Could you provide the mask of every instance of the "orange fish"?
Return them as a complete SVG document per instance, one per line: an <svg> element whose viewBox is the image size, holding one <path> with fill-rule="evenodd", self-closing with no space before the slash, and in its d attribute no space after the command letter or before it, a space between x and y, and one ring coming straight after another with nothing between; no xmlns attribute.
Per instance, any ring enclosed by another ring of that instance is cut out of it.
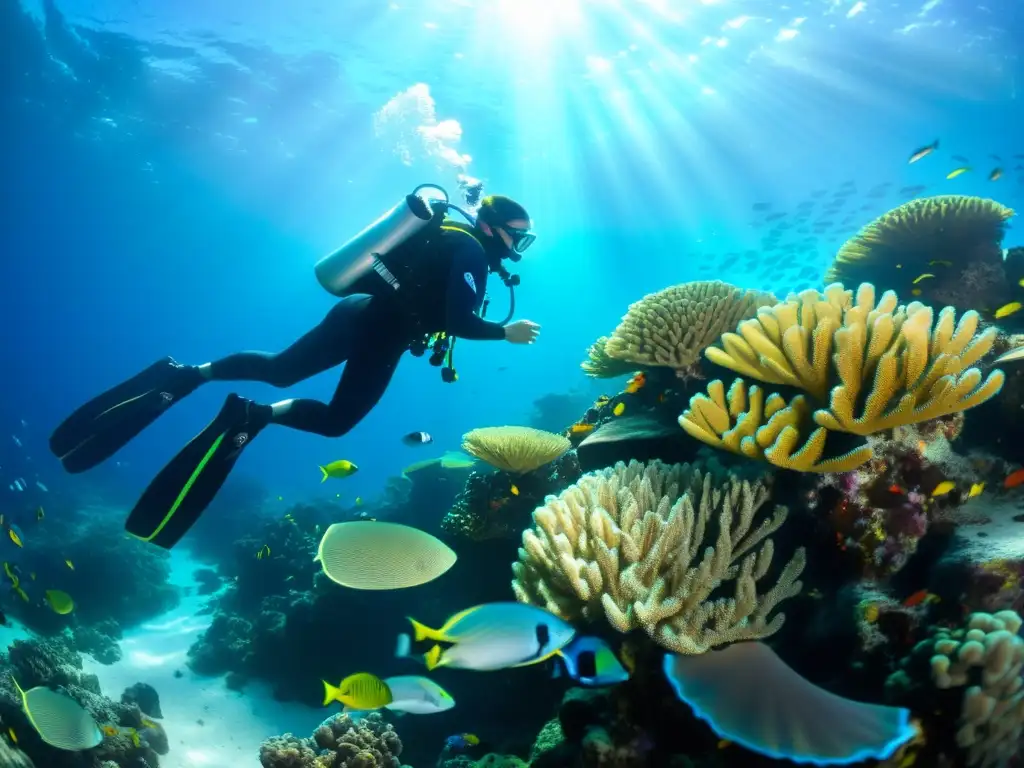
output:
<svg viewBox="0 0 1024 768"><path fill-rule="evenodd" d="M908 607L914 607L924 603L931 603L938 602L939 598L929 593L925 588L912 594L903 601L903 606Z"/></svg>
<svg viewBox="0 0 1024 768"><path fill-rule="evenodd" d="M900 486L896 484L892 484L894 485L890 485L888 489L890 493L898 494L902 494L906 493L905 489Z"/></svg>
<svg viewBox="0 0 1024 768"><path fill-rule="evenodd" d="M1004 481L1004 488L1010 489L1018 486L1024 483L1024 469L1018 469L1006 477Z"/></svg>
<svg viewBox="0 0 1024 768"><path fill-rule="evenodd" d="M628 394L634 394L644 387L646 383L646 374L642 372L639 372L632 377L627 384L624 391Z"/></svg>

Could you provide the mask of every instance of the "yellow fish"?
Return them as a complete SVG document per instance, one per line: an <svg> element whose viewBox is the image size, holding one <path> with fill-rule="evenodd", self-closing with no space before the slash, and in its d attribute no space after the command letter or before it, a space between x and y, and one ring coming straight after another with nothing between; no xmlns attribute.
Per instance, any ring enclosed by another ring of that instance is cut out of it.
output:
<svg viewBox="0 0 1024 768"><path fill-rule="evenodd" d="M257 559L262 559L271 555L271 551L268 545L264 544L258 551L256 555Z"/></svg>
<svg viewBox="0 0 1024 768"><path fill-rule="evenodd" d="M923 280L936 277L931 273L924 273L919 276L912 281L915 285Z"/></svg>
<svg viewBox="0 0 1024 768"><path fill-rule="evenodd" d="M938 484L930 494L932 498L943 496L949 493L956 488L956 484L952 481L947 480Z"/></svg>
<svg viewBox="0 0 1024 768"><path fill-rule="evenodd" d="M334 478L341 479L346 478L358 471L358 467L353 462L346 460L339 460L319 467L323 475L321 482L325 482L329 478Z"/></svg>
<svg viewBox="0 0 1024 768"><path fill-rule="evenodd" d="M20 537L17 533L13 528L9 528L8 531L9 537L14 544L20 548L23 547L23 543Z"/></svg>
<svg viewBox="0 0 1024 768"><path fill-rule="evenodd" d="M71 570L74 571L75 569L73 562L69 559L66 559L65 562L66 566Z"/></svg>
<svg viewBox="0 0 1024 768"><path fill-rule="evenodd" d="M915 288L911 290L912 295L917 296L923 295L922 294L922 290L917 288Z"/></svg>
<svg viewBox="0 0 1024 768"><path fill-rule="evenodd" d="M363 501L361 497L356 497L355 502L354 502L356 506L358 506L362 505Z"/></svg>
<svg viewBox="0 0 1024 768"><path fill-rule="evenodd" d="M18 594L22 599L22 600L26 602L30 602L30 599L26 592L19 586L14 586L13 588Z"/></svg>
<svg viewBox="0 0 1024 768"><path fill-rule="evenodd" d="M72 598L67 593L60 590L46 590L45 595L46 601L55 612L61 615L66 615L71 613L74 609L74 604Z"/></svg>
<svg viewBox="0 0 1024 768"><path fill-rule="evenodd" d="M977 483L972 485L968 494L968 498L972 498L979 495L983 492L985 487L985 482Z"/></svg>
<svg viewBox="0 0 1024 768"><path fill-rule="evenodd" d="M1013 314L1021 309L1023 305L1019 302L1011 302L996 310L994 316L997 320Z"/></svg>
<svg viewBox="0 0 1024 768"><path fill-rule="evenodd" d="M369 673L357 673L347 677L336 687L323 680L324 694L323 706L328 706L332 701L337 701L349 708L362 711L379 709L390 704L393 700L391 691L388 685L378 677Z"/></svg>
<svg viewBox="0 0 1024 768"><path fill-rule="evenodd" d="M520 494L518 487L516 485L512 484L510 488L512 495L517 496Z"/></svg>
<svg viewBox="0 0 1024 768"><path fill-rule="evenodd" d="M625 404L620 402L614 407L613 412L613 416L620 416L624 413L625 409Z"/></svg>
<svg viewBox="0 0 1024 768"><path fill-rule="evenodd" d="M1024 278L1021 278L1018 282L1018 286L1024 287ZM2 524L2 515L0 515L0 524Z"/></svg>
<svg viewBox="0 0 1024 768"><path fill-rule="evenodd" d="M16 734L13 728L8 728L8 734L13 744L17 745L18 741Z"/></svg>
<svg viewBox="0 0 1024 768"><path fill-rule="evenodd" d="M962 166L951 171L946 177L947 181L953 179L971 170L970 166Z"/></svg>
<svg viewBox="0 0 1024 768"><path fill-rule="evenodd" d="M935 265L941 266L948 267L952 266L952 262L948 260L933 260L928 262L929 266L937 266Z"/></svg>

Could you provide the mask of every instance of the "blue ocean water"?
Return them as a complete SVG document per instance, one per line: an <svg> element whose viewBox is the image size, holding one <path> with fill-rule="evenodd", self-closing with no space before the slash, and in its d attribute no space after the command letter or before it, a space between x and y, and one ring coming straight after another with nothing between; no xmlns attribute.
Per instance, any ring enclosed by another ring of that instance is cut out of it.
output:
<svg viewBox="0 0 1024 768"><path fill-rule="evenodd" d="M460 341L457 384L445 384L424 359L405 358L382 402L354 431L336 440L273 427L248 449L229 483L243 500L253 487L283 506L310 499L372 499L408 464L438 452L401 444L402 434L424 429L441 449L457 449L462 433L479 426L530 423L538 398L576 392L581 411L601 390L578 369L590 342L612 330L630 303L669 284L713 278L780 293L821 284L797 273L804 267L820 275L844 240L872 218L910 198L944 193L989 196L1024 209L1023 13L1016 0L961 3L953 0L454 0L267 3L115 0L0 0L0 255L0 355L4 370L0 422L0 509L27 508L89 493L129 506L164 463L214 415L229 390L266 403L287 396L329 399L340 371L334 369L283 392L258 383L207 385L89 475L67 477L45 446L50 431L76 406L166 354L194 365L243 349L280 350L320 320L336 300L317 285L312 265L423 182L439 182L455 193L459 173L480 178L488 192L508 194L528 207L539 237L518 266L517 315L542 324L536 345ZM358 475L322 484L317 466L340 458L358 463ZM800 218L801 203L839 199L843 205L809 225ZM506 292L492 277L493 316L505 314ZM910 165L912 151L938 140L938 151ZM765 269L758 256L782 251L786 258ZM1012 228L1005 245L1024 245ZM946 179L962 163L973 171Z"/></svg>

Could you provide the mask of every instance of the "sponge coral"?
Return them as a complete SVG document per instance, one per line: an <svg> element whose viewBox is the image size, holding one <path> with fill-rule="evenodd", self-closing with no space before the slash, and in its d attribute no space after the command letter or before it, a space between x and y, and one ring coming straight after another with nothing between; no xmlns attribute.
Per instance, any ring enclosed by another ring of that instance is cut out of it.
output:
<svg viewBox="0 0 1024 768"><path fill-rule="evenodd" d="M912 289L914 281L923 274L932 274L950 267L962 267L968 262L978 260L978 248L997 254L1009 220L1014 214L1013 210L993 200L961 195L945 195L912 200L884 214L866 226L840 248L835 260L826 273L825 282L873 280L883 286L904 292Z"/></svg>
<svg viewBox="0 0 1024 768"><path fill-rule="evenodd" d="M620 633L642 627L657 643L676 653L697 654L729 642L765 638L781 628L783 615L768 616L782 600L797 594L802 587L798 579L806 562L801 548L782 570L776 586L759 596L756 584L768 574L774 552L770 536L785 522L787 511L781 506L754 528L754 518L770 494L762 482L746 482L733 475L718 477L691 465L642 464L635 461L589 475L533 513L535 526L524 533L518 561L513 566L513 589L519 601L538 605L566 619L594 619L603 614ZM724 582L734 582L733 598L711 597Z"/></svg>
<svg viewBox="0 0 1024 768"><path fill-rule="evenodd" d="M974 365L993 347L995 329L977 334L980 318L976 312L965 312L957 325L953 308L943 308L935 322L932 309L918 302L899 307L895 293L887 291L876 304L874 286L865 283L854 293L835 283L821 292L812 289L789 297L782 303L758 310L757 317L740 323L736 333L724 333L719 346L705 351L709 360L758 382L805 391L789 399L738 379L727 392L720 381L711 382L707 394L696 395L678 421L690 435L710 445L797 471L846 472L869 460L871 453L864 440L847 440L837 450L830 432L863 436L948 415L974 407L998 393L1005 379L1001 370L993 370L985 380Z"/></svg>
<svg viewBox="0 0 1024 768"><path fill-rule="evenodd" d="M969 618L965 632L940 633L934 644L934 655L931 660L932 677L936 687L944 689L977 681L965 689L957 738L958 745L966 751L967 765L977 768L1006 765L1019 751L1024 730L1024 691L1022 687L1021 671L1024 666L1024 641L1017 635L1023 622L1015 611L1002 611L994 615L976 613Z"/></svg>
<svg viewBox="0 0 1024 768"><path fill-rule="evenodd" d="M531 472L559 458L571 448L571 442L564 436L528 427L502 426L474 429L463 436L462 450L498 469L515 474L522 474Z"/></svg>
<svg viewBox="0 0 1024 768"><path fill-rule="evenodd" d="M704 349L743 319L751 317L759 307L775 303L776 297L762 292L742 289L720 281L696 281L673 286L647 296L632 305L603 348L607 357L638 367L667 367L675 370L680 377L690 375Z"/></svg>

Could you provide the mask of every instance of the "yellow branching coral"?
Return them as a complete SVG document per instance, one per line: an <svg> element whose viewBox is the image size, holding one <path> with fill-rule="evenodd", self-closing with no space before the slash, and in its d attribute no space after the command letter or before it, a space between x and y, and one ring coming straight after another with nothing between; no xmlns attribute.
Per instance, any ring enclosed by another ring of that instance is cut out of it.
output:
<svg viewBox="0 0 1024 768"><path fill-rule="evenodd" d="M595 378L615 378L633 373L642 366L616 359L608 355L606 347L608 340L608 336L601 336L589 347L587 359L580 366L586 375Z"/></svg>
<svg viewBox="0 0 1024 768"><path fill-rule="evenodd" d="M682 375L688 373L699 359L702 352L728 329L734 328L741 319L752 317L758 307L772 304L777 300L770 294L742 289L720 281L696 281L673 286L647 296L633 304L605 345L604 352L608 357L637 366L660 366L672 368Z"/></svg>
<svg viewBox="0 0 1024 768"><path fill-rule="evenodd" d="M625 633L641 627L657 642L674 653L697 654L730 642L764 638L778 631L785 618L780 614L769 617L780 602L800 592L805 553L799 549L780 573L776 586L758 596L757 583L768 574L774 552L770 536L786 521L786 508L778 507L754 528L754 519L770 494L763 483L750 483L731 475L719 478L690 465L641 464L635 461L588 475L534 512L534 527L524 532L518 562L513 564L513 590L519 601L538 605L569 620L606 618L615 629ZM734 584L732 598L713 595L726 581Z"/></svg>
<svg viewBox="0 0 1024 768"><path fill-rule="evenodd" d="M870 279L884 287L909 292L913 281L923 274L933 273L945 266L960 266L978 257L977 248L998 248L1013 210L993 200L963 195L943 195L912 200L886 213L867 225L841 247L834 262L825 274L825 283L838 281L854 283Z"/></svg>
<svg viewBox="0 0 1024 768"><path fill-rule="evenodd" d="M515 474L528 473L560 457L570 449L571 443L566 437L534 428L514 426L499 426L472 430L463 436L462 450L496 468Z"/></svg>
<svg viewBox="0 0 1024 768"><path fill-rule="evenodd" d="M966 410L992 398L1005 381L1002 371L993 370L985 381L974 364L990 351L996 335L994 328L977 334L980 318L976 312L965 312L957 325L953 308L943 308L935 322L932 309L917 302L899 307L895 293L886 291L876 303L875 288L865 282L855 295L836 283L822 291L804 291L775 306L758 310L756 318L739 323L736 333L723 334L720 346L707 349L708 359L743 376L771 385L782 385L806 392L787 401L776 393L766 398L761 388L737 379L726 393L721 381L712 382L706 394L693 397L679 424L692 436L713 446L792 469L821 472L847 471L866 461L872 455L863 440L845 452L825 449L831 431L864 436Z"/></svg>

